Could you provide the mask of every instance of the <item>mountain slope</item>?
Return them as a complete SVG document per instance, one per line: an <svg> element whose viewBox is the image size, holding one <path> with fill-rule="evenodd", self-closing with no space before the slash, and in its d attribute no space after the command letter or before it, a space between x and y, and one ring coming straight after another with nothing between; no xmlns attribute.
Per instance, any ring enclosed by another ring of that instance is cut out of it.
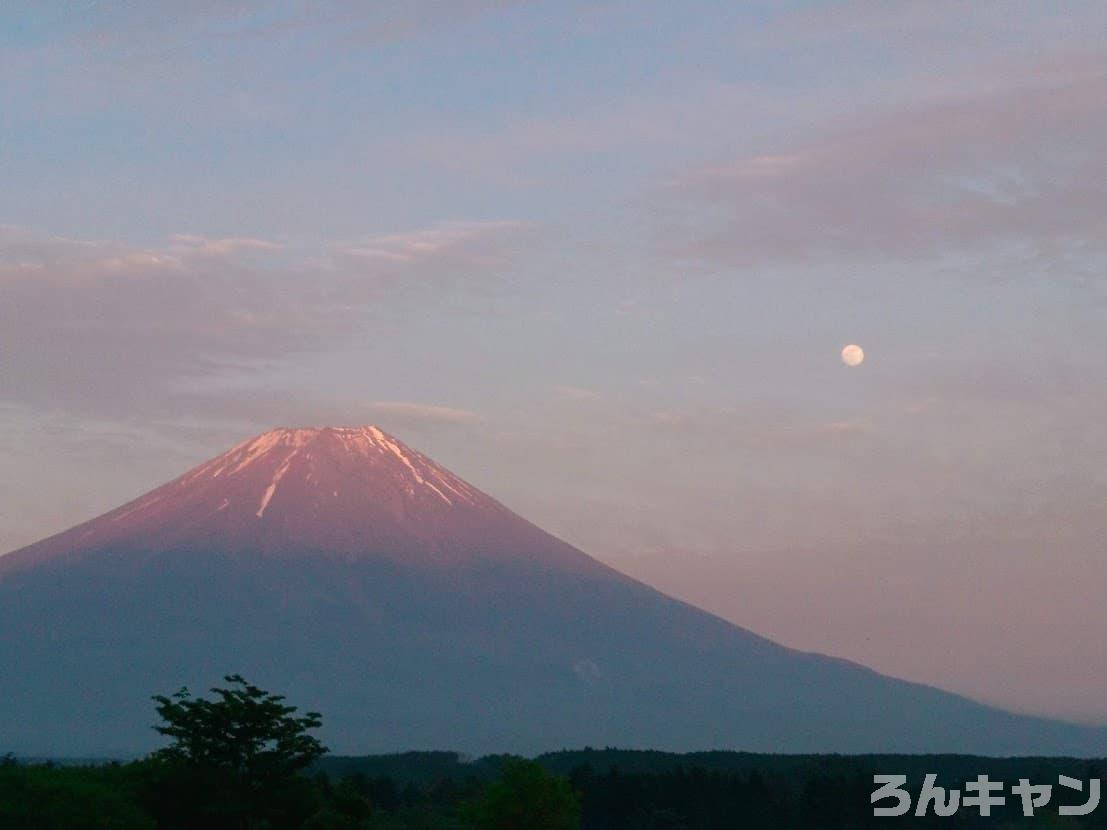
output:
<svg viewBox="0 0 1107 830"><path fill-rule="evenodd" d="M410 564L459 564L471 560L512 560L532 558L567 569L608 570L594 560L526 522L498 502L374 426L359 428L277 429L252 438L114 511L0 559L0 574L23 566L108 548L124 548L151 554L178 549L216 549L225 553L300 554L316 552L353 557L381 557Z"/></svg>
<svg viewBox="0 0 1107 830"><path fill-rule="evenodd" d="M1008 714L934 689L887 678L852 663L788 649L637 583L535 527L464 481L375 427L275 431L258 436L115 511L2 558L0 567L0 751L75 754L142 751L153 744L149 695L188 685L202 689L227 672L239 672L325 714L325 737L335 751L362 752L415 748L529 752L590 744L674 749L731 748L770 751L1045 753L1103 755L1104 731Z"/></svg>

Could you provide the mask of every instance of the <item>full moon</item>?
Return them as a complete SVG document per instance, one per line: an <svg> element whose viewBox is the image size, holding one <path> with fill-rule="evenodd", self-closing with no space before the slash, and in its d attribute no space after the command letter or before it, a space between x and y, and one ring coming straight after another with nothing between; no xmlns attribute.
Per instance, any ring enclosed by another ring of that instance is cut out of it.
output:
<svg viewBox="0 0 1107 830"><path fill-rule="evenodd" d="M841 359L846 366L853 367L859 366L864 361L865 355L863 350L859 345L853 344L849 344L842 349L841 354Z"/></svg>

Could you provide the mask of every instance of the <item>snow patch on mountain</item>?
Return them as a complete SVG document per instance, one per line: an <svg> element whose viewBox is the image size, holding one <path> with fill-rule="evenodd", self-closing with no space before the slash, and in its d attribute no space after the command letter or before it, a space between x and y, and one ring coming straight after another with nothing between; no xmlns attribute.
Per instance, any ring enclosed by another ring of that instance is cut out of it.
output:
<svg viewBox="0 0 1107 830"><path fill-rule="evenodd" d="M256 514L258 518L262 518L268 505L278 486L281 480L287 473L292 460L296 455L299 450L294 450L284 461L265 490Z"/></svg>

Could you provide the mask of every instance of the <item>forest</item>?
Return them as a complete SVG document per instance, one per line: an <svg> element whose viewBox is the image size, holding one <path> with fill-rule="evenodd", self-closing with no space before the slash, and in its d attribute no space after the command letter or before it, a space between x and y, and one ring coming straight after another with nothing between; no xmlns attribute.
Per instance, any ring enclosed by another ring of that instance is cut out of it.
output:
<svg viewBox="0 0 1107 830"><path fill-rule="evenodd" d="M453 752L418 752L354 757L331 755L313 733L323 722L318 712L300 713L282 698L233 675L208 698L193 697L187 690L153 699L161 722L154 727L167 744L146 757L130 760L70 760L5 757L0 762L0 827L4 830L612 830L713 830L727 828L817 830L850 830L905 827L962 829L1016 827L1095 828L1106 826L1107 807L1084 816L1060 815L1058 808L1091 804L1089 790L1097 794L1105 762L1076 759L898 755L775 755L720 751L682 754L608 748L553 752L530 759L501 755L470 759ZM873 807L874 775L906 775L905 790L916 799L928 773L936 775L937 786L964 791L981 774L1004 784L1004 803L985 812L967 800L951 815L875 816ZM1027 816L1011 788L1020 781L1051 785L1051 798ZM1057 784L1063 780L1083 782L1083 794Z"/></svg>

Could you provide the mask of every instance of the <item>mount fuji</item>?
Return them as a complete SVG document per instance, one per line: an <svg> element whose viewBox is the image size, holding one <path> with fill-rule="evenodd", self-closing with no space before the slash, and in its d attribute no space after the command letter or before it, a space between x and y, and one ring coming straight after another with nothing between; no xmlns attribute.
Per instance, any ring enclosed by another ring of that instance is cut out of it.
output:
<svg viewBox="0 0 1107 830"><path fill-rule="evenodd" d="M528 753L589 744L680 750L713 748L779 752L943 752L1104 755L1107 730L1007 713L934 688L889 678L847 661L788 649L630 579L529 523L495 500L376 427L277 429L253 438L110 513L0 558L0 753L95 756L144 752L155 744L149 695L205 687L234 672L324 715L323 739L336 751L356 753L422 748Z"/></svg>

